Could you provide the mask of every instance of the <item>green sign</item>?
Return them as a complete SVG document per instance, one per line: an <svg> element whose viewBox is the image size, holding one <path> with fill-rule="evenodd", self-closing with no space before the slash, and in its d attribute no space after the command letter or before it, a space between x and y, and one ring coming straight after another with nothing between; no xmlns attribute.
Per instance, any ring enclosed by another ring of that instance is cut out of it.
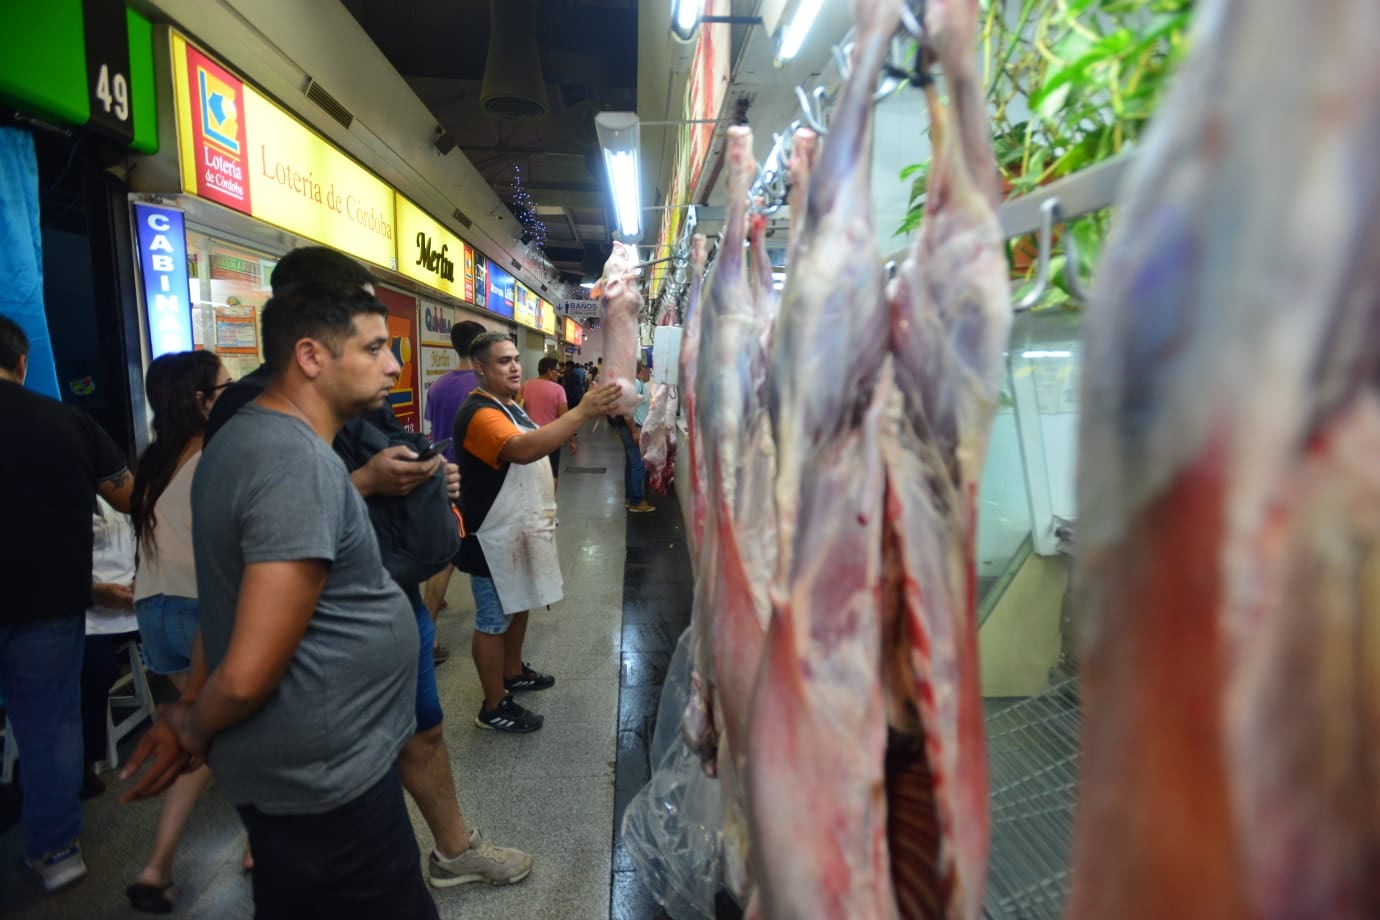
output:
<svg viewBox="0 0 1380 920"><path fill-rule="evenodd" d="M152 22L135 11L126 9L120 0L6 0L0 19L0 100L23 112L54 121L91 128L148 154L158 151L152 29Z"/></svg>

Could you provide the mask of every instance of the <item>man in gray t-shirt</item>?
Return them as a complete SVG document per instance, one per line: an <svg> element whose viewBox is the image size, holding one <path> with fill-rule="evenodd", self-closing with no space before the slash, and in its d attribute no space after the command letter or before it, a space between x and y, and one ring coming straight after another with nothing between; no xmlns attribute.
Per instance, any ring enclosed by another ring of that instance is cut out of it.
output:
<svg viewBox="0 0 1380 920"><path fill-rule="evenodd" d="M231 802L274 814L321 812L350 801L376 783L393 764L402 745L413 734L418 632L411 605L384 567L364 502L337 453L302 420L250 403L232 418L202 460L193 485L194 527L202 636L208 669L224 660L234 624L237 598L247 565L295 560L323 560L331 565L308 627L274 693L254 717L220 733L208 760Z"/></svg>
<svg viewBox="0 0 1380 920"><path fill-rule="evenodd" d="M365 504L330 444L346 420L378 407L396 384L401 367L391 353L386 308L359 286L303 283L274 296L262 311L262 338L271 381L255 402L241 409L204 451L193 485L193 531L197 562L201 629L182 699L166 708L132 755L125 776L151 759L152 765L122 798L126 800L159 792L187 765L205 757L248 830L255 863L253 883L256 917L388 917L392 920L432 920L438 916L421 874L420 858L394 760L413 731L419 640L414 611L384 568Z"/></svg>

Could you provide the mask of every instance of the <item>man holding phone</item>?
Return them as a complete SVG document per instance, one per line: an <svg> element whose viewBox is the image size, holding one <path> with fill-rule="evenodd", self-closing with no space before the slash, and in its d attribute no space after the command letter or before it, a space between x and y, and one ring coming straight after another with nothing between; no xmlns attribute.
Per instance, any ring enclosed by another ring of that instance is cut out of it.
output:
<svg viewBox="0 0 1380 920"><path fill-rule="evenodd" d="M399 585L414 611L419 641L415 685L415 730L398 755L397 764L403 787L413 797L436 843L430 859L428 880L435 888L480 881L504 885L523 880L531 871L533 857L516 849L492 846L467 826L459 807L449 753L443 737L443 717L435 675L435 626L416 585ZM445 463L449 496L459 496L459 470L436 452L418 451L402 443L374 452L365 463L354 463L348 445L360 442L368 424L383 432L384 438L404 433L385 399L354 417L344 420L332 443L337 453L346 463L351 483L361 496L406 496L429 483ZM303 247L288 253L277 265L271 279L275 298L305 285L332 282L346 283L373 295L374 277L355 260L324 247ZM205 436L208 447L215 432L264 391L271 378L267 364L229 387L216 402ZM121 775L126 778L149 756L159 761L122 799L126 800L158 793L157 768L166 756L176 756L162 745L167 741L151 731ZM387 534L375 531L375 538L386 552Z"/></svg>

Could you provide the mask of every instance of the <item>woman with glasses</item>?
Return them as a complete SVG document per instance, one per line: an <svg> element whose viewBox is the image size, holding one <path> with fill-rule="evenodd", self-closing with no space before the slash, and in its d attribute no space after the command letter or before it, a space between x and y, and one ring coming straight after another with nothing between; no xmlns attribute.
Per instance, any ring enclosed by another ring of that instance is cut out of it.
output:
<svg viewBox="0 0 1380 920"><path fill-rule="evenodd" d="M138 462L130 511L139 550L134 591L135 607L147 669L167 676L180 692L185 686L198 630L197 588L192 538L191 485L200 456L207 419L219 394L232 382L216 354L206 350L165 354L151 363L146 378L146 396L153 413L153 440ZM133 908L146 912L165 913L171 911L172 864L179 839L196 799L212 778L204 765L179 777L164 798L150 859L126 893ZM246 851L245 868L251 865Z"/></svg>

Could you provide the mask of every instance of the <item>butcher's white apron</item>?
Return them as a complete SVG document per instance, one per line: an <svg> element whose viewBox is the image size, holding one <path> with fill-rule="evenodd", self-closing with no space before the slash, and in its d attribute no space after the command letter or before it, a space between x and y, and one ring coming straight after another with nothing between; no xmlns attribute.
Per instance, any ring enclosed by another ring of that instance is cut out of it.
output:
<svg viewBox="0 0 1380 920"><path fill-rule="evenodd" d="M554 482L550 464L544 459L530 464L510 463L502 488L476 534L505 615L510 615L543 607L560 601L564 594L555 537L556 508ZM526 430L534 429L524 414L516 416L499 402L493 401L517 426Z"/></svg>

